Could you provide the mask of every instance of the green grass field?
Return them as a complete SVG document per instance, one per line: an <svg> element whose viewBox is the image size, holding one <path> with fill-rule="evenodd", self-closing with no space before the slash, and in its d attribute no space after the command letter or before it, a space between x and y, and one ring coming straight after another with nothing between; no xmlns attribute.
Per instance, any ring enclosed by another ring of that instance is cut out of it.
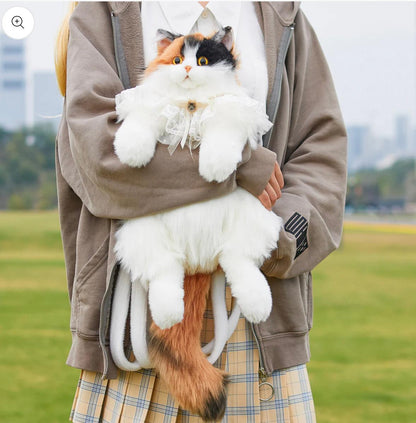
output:
<svg viewBox="0 0 416 423"><path fill-rule="evenodd" d="M312 359L309 369L319 423L416 422L416 227L403 226L347 224L342 247L314 271L314 328L311 334ZM70 344L69 323L69 307L66 289L65 271L56 212L40 213L0 213L0 380L0 423L55 423L67 421L79 372L64 365Z"/></svg>

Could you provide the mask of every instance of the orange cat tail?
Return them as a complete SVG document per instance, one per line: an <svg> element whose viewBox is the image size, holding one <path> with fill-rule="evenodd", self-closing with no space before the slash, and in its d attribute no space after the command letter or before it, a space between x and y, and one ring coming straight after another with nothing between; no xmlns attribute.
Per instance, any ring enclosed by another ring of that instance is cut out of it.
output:
<svg viewBox="0 0 416 423"><path fill-rule="evenodd" d="M226 387L228 383L228 378L226 374L209 363L201 349L200 342L200 337L207 296L210 288L211 274L197 274L192 276L186 276L184 283L185 296L184 301L185 306L183 321L168 329L162 330L153 323L150 329L151 336L149 344L149 352L152 363L167 386L170 392L178 401L181 407L199 415L206 421L220 420L224 415L226 404Z"/></svg>

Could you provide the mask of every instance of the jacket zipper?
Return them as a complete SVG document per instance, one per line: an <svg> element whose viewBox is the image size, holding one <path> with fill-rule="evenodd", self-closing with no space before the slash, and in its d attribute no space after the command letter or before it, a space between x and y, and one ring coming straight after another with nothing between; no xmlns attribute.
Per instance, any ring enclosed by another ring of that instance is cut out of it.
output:
<svg viewBox="0 0 416 423"><path fill-rule="evenodd" d="M127 64L121 40L120 25L118 17L113 10L111 13L111 18L113 33L113 39L115 51L115 56L118 73L123 85L124 89L130 88L130 80L127 67Z"/></svg>
<svg viewBox="0 0 416 423"><path fill-rule="evenodd" d="M118 264L113 266L113 267L107 289L104 296L100 312L100 322L106 322L100 325L99 334L99 342L103 353L104 367L102 377L103 380L107 378L109 369L109 358L105 343L106 336L110 322L111 306L112 297L116 273L118 270ZM113 11L111 11L111 19L113 34L113 39L115 54L115 59L119 77L122 82L124 89L130 88L130 82L125 55L121 40L120 25L118 15Z"/></svg>
<svg viewBox="0 0 416 423"><path fill-rule="evenodd" d="M259 370L258 372L260 381L264 383L265 380L269 375L266 370L264 364L263 354L261 349L260 346L260 342L258 337L253 323L250 323L254 337L255 341L256 342L259 354Z"/></svg>
<svg viewBox="0 0 416 423"><path fill-rule="evenodd" d="M103 368L102 381L108 377L109 365L109 359L105 341L110 322L111 308L111 304L114 285L117 273L118 273L118 264L115 264L112 269L108 287L104 296L101 307L100 315L99 341L102 351L104 364Z"/></svg>
<svg viewBox="0 0 416 423"><path fill-rule="evenodd" d="M287 54L295 28L295 22L285 28L279 48L278 58L275 75L274 84L271 96L270 107L271 110L267 110L267 113L272 120L273 124L275 123L278 107L279 107L281 91L281 86L283 75L283 70ZM261 382L264 382L269 375L266 370L264 364L264 360L262 351L260 347L260 343L253 323L251 323L252 330L259 352L259 378ZM263 145L267 148L269 148L273 128L263 136Z"/></svg>
<svg viewBox="0 0 416 423"><path fill-rule="evenodd" d="M283 71L287 54L291 41L294 32L295 22L290 25L285 27L279 47L275 77L271 94L271 98L267 106L267 114L272 123L275 124L278 109L280 101L281 91L281 87L283 76ZM263 136L263 146L269 148L273 127Z"/></svg>

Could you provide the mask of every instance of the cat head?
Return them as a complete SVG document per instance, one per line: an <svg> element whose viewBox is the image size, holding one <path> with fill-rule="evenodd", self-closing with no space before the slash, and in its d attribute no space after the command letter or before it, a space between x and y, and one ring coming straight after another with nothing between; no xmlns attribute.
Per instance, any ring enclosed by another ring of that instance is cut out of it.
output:
<svg viewBox="0 0 416 423"><path fill-rule="evenodd" d="M162 77L168 79L170 83L174 83L182 88L190 89L209 84L210 85L217 83L224 78L225 74L234 74L237 64L237 60L234 53L233 35L231 27L224 27L210 37L205 37L201 34L197 33L185 36L160 29L157 31L158 41L158 55L149 65L146 71L146 76L157 72Z"/></svg>

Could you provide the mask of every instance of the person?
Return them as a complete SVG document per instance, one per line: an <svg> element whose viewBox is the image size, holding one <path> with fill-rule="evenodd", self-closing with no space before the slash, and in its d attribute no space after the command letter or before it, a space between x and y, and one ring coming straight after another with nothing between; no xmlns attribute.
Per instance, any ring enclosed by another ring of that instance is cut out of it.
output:
<svg viewBox="0 0 416 423"><path fill-rule="evenodd" d="M312 269L340 244L346 186L346 133L328 66L314 31L297 3L289 2L159 2L81 2L74 5L63 24L57 43L57 75L64 98L64 110L57 138L56 161L60 219L71 307L72 344L67 364L82 370L71 414L72 422L157 421L199 422L200 418L180 409L152 369L129 372L118 371L111 359L109 348L109 327L112 292L119 268L114 253L114 236L118 221L221 196L240 186L259 198L264 205L282 217L285 223L277 247L261 268L268 279L273 297L272 313L266 322L250 326L242 316L217 365L231 374L225 421L315 422L314 406L305 363L310 360L309 333L312 326ZM126 88L137 85L152 53L151 36L162 22L170 31L206 28L206 19L235 27L236 45L245 61L242 79L254 96L263 100L274 123L265 145L245 154L235 173L222 184L208 183L199 176L197 160L189 160L189 151L178 149L171 157L164 145L158 144L154 157L148 165L139 169L122 165L114 154L113 141L117 126L114 96ZM203 342L212 338L212 317L208 310L204 323Z"/></svg>

